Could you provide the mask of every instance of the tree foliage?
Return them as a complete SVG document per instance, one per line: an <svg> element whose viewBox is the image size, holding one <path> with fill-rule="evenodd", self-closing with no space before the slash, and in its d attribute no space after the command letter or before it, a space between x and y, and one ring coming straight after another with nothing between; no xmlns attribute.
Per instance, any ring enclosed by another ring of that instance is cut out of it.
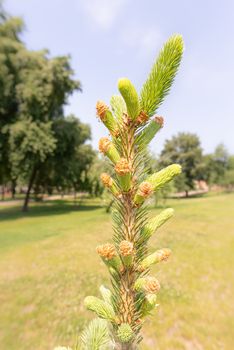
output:
<svg viewBox="0 0 234 350"><path fill-rule="evenodd" d="M184 172L175 180L175 184L178 190L187 191L194 188L194 180L200 179L201 175L202 154L202 150L198 136L196 134L186 133L179 133L179 134L166 141L163 149L160 156L160 163L162 167L171 163L171 162L175 162L181 165Z"/></svg>
<svg viewBox="0 0 234 350"><path fill-rule="evenodd" d="M20 38L25 24L20 18L3 17L0 22L0 148L1 152L0 163L0 175L2 183L21 181L27 183L28 188L23 210L26 210L31 189L34 184L39 188L44 180L44 185L62 187L67 186L79 188L81 181L81 173L85 172L92 161L94 154L90 146L84 143L90 139L90 129L73 116L65 118L63 108L69 96L76 90L81 90L80 82L74 79L74 74L70 64L70 56L63 56L51 58L47 50L37 51L28 50Z"/></svg>

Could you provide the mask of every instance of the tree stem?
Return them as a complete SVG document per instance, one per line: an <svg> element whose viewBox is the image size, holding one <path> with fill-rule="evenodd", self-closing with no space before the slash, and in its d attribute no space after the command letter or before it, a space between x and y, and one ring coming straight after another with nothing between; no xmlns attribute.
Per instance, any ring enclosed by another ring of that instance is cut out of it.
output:
<svg viewBox="0 0 234 350"><path fill-rule="evenodd" d="M31 176L29 180L29 182L27 190L25 197L24 202L22 209L23 212L27 212L28 210L28 204L30 196L30 193L35 179L37 170L36 165L33 169Z"/></svg>

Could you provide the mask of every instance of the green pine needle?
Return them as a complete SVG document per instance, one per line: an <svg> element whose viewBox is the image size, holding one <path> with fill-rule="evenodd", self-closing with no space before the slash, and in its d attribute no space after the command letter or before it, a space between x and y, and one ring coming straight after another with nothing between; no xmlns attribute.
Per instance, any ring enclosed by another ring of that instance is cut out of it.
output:
<svg viewBox="0 0 234 350"><path fill-rule="evenodd" d="M114 349L114 345L110 337L107 321L99 319L93 319L89 324L84 330L82 333L80 338L81 342L81 347L79 347L83 350L107 350Z"/></svg>
<svg viewBox="0 0 234 350"><path fill-rule="evenodd" d="M172 84L181 60L183 52L183 40L181 35L173 35L165 44L153 66L148 78L144 84L141 93L141 100L140 102L142 110L150 116L154 114L156 110L163 101L165 96L169 93L170 88Z"/></svg>
<svg viewBox="0 0 234 350"><path fill-rule="evenodd" d="M127 113L127 108L124 99L119 95L113 95L111 98L110 103L114 114L118 121L121 121L124 113Z"/></svg>

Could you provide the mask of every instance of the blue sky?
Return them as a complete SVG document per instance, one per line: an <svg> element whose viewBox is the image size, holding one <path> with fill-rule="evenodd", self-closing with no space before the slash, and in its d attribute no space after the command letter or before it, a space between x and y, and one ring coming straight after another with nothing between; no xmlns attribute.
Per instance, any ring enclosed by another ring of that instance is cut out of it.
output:
<svg viewBox="0 0 234 350"><path fill-rule="evenodd" d="M234 154L234 1L200 0L146 0L142 1L134 0L5 0L5 8L13 15L22 16L26 23L26 30L22 38L30 49L49 48L51 55L71 54L72 66L82 83L83 93L75 93L69 100L69 104L66 108L66 113L73 113L92 127L92 143L96 149L100 137L106 134L106 130L98 121L95 115L95 103L100 98L108 103L111 95L117 93L117 79L124 76L130 78L139 91L147 75L159 49L167 38L174 33L182 33L185 43L185 50L181 68L169 95L158 111L165 119L165 126L150 148L157 154L162 148L165 140L180 131L192 132L199 134L204 152L212 152L218 143L224 143L230 152Z"/></svg>

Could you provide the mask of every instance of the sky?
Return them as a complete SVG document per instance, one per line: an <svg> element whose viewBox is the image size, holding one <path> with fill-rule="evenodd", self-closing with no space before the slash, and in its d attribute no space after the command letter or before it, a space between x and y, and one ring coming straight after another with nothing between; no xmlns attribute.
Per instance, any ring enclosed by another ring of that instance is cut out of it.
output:
<svg viewBox="0 0 234 350"><path fill-rule="evenodd" d="M143 0L4 0L5 8L11 15L22 16L26 24L26 29L22 37L28 48L34 50L48 48L52 56L71 54L71 64L77 78L81 81L83 92L74 93L69 99L65 110L67 114L75 114L81 121L91 125L93 146L97 148L99 138L107 135L106 129L97 119L95 109L96 101L101 99L108 104L111 96L118 93L117 82L120 77L130 78L139 92L157 55L164 42L174 33L182 33L185 43L185 50L180 69L170 93L156 113L164 117L165 125L151 145L151 150L158 155L165 141L179 132L189 132L198 134L205 153L211 153L219 143L224 143L230 153L234 153L234 0Z"/></svg>

